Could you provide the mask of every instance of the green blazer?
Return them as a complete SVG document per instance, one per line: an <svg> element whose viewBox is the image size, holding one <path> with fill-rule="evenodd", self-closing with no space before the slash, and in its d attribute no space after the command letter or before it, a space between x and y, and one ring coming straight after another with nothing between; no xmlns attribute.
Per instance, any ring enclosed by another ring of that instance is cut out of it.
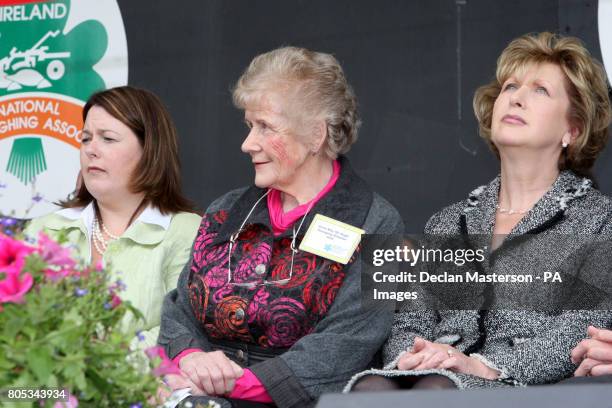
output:
<svg viewBox="0 0 612 408"><path fill-rule="evenodd" d="M118 240L110 242L103 257L104 265L110 268L112 281L120 279L125 285L125 290L118 295L124 300L128 300L143 313L145 321L135 319L130 314L125 317L121 327L127 332L141 332L140 341L134 340L133 345L143 348L155 345L158 336L162 304L165 294L174 289L181 270L188 260L191 247L202 218L196 214L183 212L175 214L162 215L156 208L147 207ZM25 229L26 235L36 239L39 231L45 231L52 237L56 237L62 231L66 233L69 241L76 249L76 256L87 263L91 263L91 247L90 240L94 215L93 204L81 208L64 209L32 220Z"/></svg>

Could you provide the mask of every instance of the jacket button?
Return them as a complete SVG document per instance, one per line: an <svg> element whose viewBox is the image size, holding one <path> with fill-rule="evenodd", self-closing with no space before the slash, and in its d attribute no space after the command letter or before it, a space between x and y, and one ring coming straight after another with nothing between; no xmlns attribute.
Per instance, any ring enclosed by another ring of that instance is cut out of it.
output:
<svg viewBox="0 0 612 408"><path fill-rule="evenodd" d="M263 275L266 271L266 265L264 264L258 264L255 269L255 273L258 275Z"/></svg>
<svg viewBox="0 0 612 408"><path fill-rule="evenodd" d="M240 308L236 310L235 315L236 319L240 320L244 319L245 315L245 313L244 309Z"/></svg>
<svg viewBox="0 0 612 408"><path fill-rule="evenodd" d="M244 354L243 350L239 350L236 352L236 356L240 361L244 361Z"/></svg>

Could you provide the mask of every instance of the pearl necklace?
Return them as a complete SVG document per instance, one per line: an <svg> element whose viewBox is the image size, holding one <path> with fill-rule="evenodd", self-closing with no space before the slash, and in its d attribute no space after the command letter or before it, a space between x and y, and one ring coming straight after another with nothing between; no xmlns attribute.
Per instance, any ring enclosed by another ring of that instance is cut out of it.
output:
<svg viewBox="0 0 612 408"><path fill-rule="evenodd" d="M524 214L531 210L532 206L528 208L519 210L516 210L508 208L503 208L498 204L496 207L497 211L502 214L506 214L510 215L517 214Z"/></svg>
<svg viewBox="0 0 612 408"><path fill-rule="evenodd" d="M113 235L106 227L103 223L101 225L103 229L104 232L113 240L115 240L119 239L119 236Z"/></svg>
<svg viewBox="0 0 612 408"><path fill-rule="evenodd" d="M95 216L93 221L92 232L92 239L94 247L99 254L103 255L107 248L109 243L114 240L120 238L111 234L104 225L104 224L99 221L97 216ZM102 224L102 228L107 235L108 235L110 239L105 239L100 226Z"/></svg>

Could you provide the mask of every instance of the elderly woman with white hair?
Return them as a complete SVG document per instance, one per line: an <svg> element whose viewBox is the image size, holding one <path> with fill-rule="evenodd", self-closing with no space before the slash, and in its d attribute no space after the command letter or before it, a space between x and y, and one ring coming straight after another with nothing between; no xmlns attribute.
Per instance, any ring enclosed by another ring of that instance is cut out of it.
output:
<svg viewBox="0 0 612 408"><path fill-rule="evenodd" d="M352 375L368 366L390 332L392 312L361 308L359 233L400 234L404 225L396 210L357 176L343 155L356 140L359 122L356 109L356 99L337 60L332 55L286 46L257 56L239 79L233 92L234 104L242 110L249 130L241 150L249 155L255 170L255 185L229 192L212 203L205 214L193 247L191 259L182 272L177 288L165 298L159 342L183 372L183 376L170 376L167 380L173 389L189 387L194 395L224 397L222 403L235 405L274 404L280 407L311 406L322 392L338 392ZM322 223L356 239L336 256L327 248L316 249L316 243L308 241L308 233Z"/></svg>

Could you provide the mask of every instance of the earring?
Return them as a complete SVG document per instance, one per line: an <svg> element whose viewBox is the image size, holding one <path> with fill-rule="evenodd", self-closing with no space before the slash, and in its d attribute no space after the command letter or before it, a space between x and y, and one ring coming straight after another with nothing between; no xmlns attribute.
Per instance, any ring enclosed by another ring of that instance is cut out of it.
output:
<svg viewBox="0 0 612 408"><path fill-rule="evenodd" d="M564 141L562 143L562 148L566 148L568 145L568 143Z"/></svg>

